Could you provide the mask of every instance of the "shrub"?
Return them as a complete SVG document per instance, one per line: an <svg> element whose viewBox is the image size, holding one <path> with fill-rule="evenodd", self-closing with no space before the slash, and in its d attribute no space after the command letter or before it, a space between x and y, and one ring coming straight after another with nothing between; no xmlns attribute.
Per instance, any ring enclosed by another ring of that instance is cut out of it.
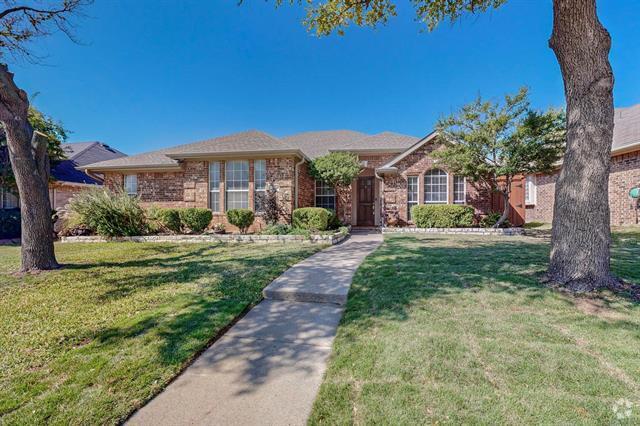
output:
<svg viewBox="0 0 640 426"><path fill-rule="evenodd" d="M213 216L211 210L204 208L185 208L178 210L179 219L182 228L186 228L196 233L202 233L207 227L211 221Z"/></svg>
<svg viewBox="0 0 640 426"><path fill-rule="evenodd" d="M417 205L412 208L411 213L413 220L417 227L424 228L445 228L468 227L473 225L474 211L473 207L460 205Z"/></svg>
<svg viewBox="0 0 640 426"><path fill-rule="evenodd" d="M100 235L109 237L120 236L133 236L143 234L146 228L145 214L137 199L122 192L112 192L106 189L97 188L78 193L70 202L69 209L78 225L82 225Z"/></svg>
<svg viewBox="0 0 640 426"><path fill-rule="evenodd" d="M175 233L180 233L181 229L181 222L178 209L170 208L165 208L151 207L147 209L148 227L151 233L156 233L162 231L169 231Z"/></svg>
<svg viewBox="0 0 640 426"><path fill-rule="evenodd" d="M291 233L292 229L291 225L285 224L272 224L264 228L261 232L261 234L268 235L287 235Z"/></svg>
<svg viewBox="0 0 640 426"><path fill-rule="evenodd" d="M329 217L329 212L327 209L316 207L307 207L305 208L299 208L294 210L292 224L294 228L304 229L314 231L323 231L327 229Z"/></svg>
<svg viewBox="0 0 640 426"><path fill-rule="evenodd" d="M328 223L327 227L332 230L340 228L342 224L337 215L335 211L330 209L326 209L329 213Z"/></svg>
<svg viewBox="0 0 640 426"><path fill-rule="evenodd" d="M241 233L244 234L249 227L253 224L254 220L254 214L252 210L246 209L232 209L227 212L227 218L230 223L235 226L239 228Z"/></svg>
<svg viewBox="0 0 640 426"><path fill-rule="evenodd" d="M480 226L484 228L490 228L494 226L498 221L502 214L501 212L490 212L487 216L483 217L480 221ZM510 227L510 223L508 219L504 219L506 220L501 224L501 227L506 228Z"/></svg>
<svg viewBox="0 0 640 426"><path fill-rule="evenodd" d="M16 238L20 236L21 232L21 218L19 209L0 209L0 238Z"/></svg>

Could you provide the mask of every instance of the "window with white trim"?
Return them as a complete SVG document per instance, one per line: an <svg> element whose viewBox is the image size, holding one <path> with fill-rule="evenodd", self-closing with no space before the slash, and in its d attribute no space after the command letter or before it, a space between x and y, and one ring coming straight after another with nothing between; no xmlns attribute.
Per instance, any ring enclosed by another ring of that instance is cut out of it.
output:
<svg viewBox="0 0 640 426"><path fill-rule="evenodd" d="M137 194L138 184L137 175L135 174L129 174L124 176L124 187L125 193L131 196L136 196Z"/></svg>
<svg viewBox="0 0 640 426"><path fill-rule="evenodd" d="M408 220L411 220L411 210L413 206L418 205L418 199L419 183L418 176L407 176L407 216Z"/></svg>
<svg viewBox="0 0 640 426"><path fill-rule="evenodd" d="M336 210L336 202L335 189L331 186L319 180L315 180L315 206L330 209L334 211Z"/></svg>
<svg viewBox="0 0 640 426"><path fill-rule="evenodd" d="M466 201L466 179L462 176L454 176L453 181L453 194L454 198L453 202L456 204L464 204Z"/></svg>
<svg viewBox="0 0 640 426"><path fill-rule="evenodd" d="M226 191L225 198L227 211L232 209L245 208L249 208L249 202L248 198L249 190L249 164L248 160L234 160L232 161L227 161L225 165L225 173Z"/></svg>
<svg viewBox="0 0 640 426"><path fill-rule="evenodd" d="M220 212L220 161L214 161L209 163L209 189L210 193L209 202L209 208L214 212Z"/></svg>
<svg viewBox="0 0 640 426"><path fill-rule="evenodd" d="M525 205L536 205L536 191L537 193L536 184L536 175L527 175L525 179Z"/></svg>
<svg viewBox="0 0 640 426"><path fill-rule="evenodd" d="M12 209L19 208L19 200L17 196L12 192L5 188L0 188L0 208L5 209Z"/></svg>
<svg viewBox="0 0 640 426"><path fill-rule="evenodd" d="M266 197L266 160L254 160L254 210L257 212L264 212L264 205Z"/></svg>
<svg viewBox="0 0 640 426"><path fill-rule="evenodd" d="M433 203L436 204L440 203L445 204L448 202L448 177L447 173L440 169L433 169L424 174L424 203L429 204Z"/></svg>

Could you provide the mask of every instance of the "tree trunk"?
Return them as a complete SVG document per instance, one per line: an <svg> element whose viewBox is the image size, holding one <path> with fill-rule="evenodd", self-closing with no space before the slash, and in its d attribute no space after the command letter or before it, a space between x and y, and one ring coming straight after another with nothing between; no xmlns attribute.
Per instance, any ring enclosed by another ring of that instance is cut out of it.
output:
<svg viewBox="0 0 640 426"><path fill-rule="evenodd" d="M496 223L492 228L500 228L501 226L508 218L510 210L510 183L506 190L500 192L503 198L504 206L502 214Z"/></svg>
<svg viewBox="0 0 640 426"><path fill-rule="evenodd" d="M564 82L567 111L567 145L562 168L556 183L550 263L546 279L574 291L591 291L611 284L615 281L609 270L610 227L608 193L608 181L614 120L613 97L613 74L608 58L611 42L610 36L597 17L595 0L554 0L554 12L553 31L549 43L559 62Z"/></svg>
<svg viewBox="0 0 640 426"><path fill-rule="evenodd" d="M21 247L22 262L21 270L25 272L54 269L59 267L55 257L53 241L53 226L51 218L51 209L48 192L49 164L46 139L34 132L28 121L28 111L29 103L26 93L15 85L13 78L6 65L0 63L0 120L5 128L10 159L20 198L22 238Z"/></svg>

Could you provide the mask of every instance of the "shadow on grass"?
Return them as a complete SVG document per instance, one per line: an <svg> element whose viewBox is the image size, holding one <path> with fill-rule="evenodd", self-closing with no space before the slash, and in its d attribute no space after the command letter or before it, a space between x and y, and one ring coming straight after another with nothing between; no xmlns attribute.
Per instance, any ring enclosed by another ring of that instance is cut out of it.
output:
<svg viewBox="0 0 640 426"><path fill-rule="evenodd" d="M64 340L79 349L79 353L108 353L125 350L128 345L152 344L157 350L155 358L162 365L180 367L197 353L208 346L218 333L247 308L261 299L261 290L281 273L304 257L304 253L312 253L315 248L301 248L296 251L265 248L261 250L253 249L230 254L216 247L200 247L177 253L174 247L147 246L135 248L152 256L141 255L139 259L120 262L109 261L67 265L66 269L90 272L105 286L92 295L96 303L130 303L127 298L139 294L153 294L157 291L176 292L169 300L164 296L160 305L147 312L138 313L129 320L118 321L117 325L101 328L83 336L68 336ZM180 291L181 286L190 286L189 291ZM134 273L122 273L128 269Z"/></svg>
<svg viewBox="0 0 640 426"><path fill-rule="evenodd" d="M494 294L503 293L517 295L527 303L559 294L555 291L541 284L539 280L548 265L549 245L541 241L517 239L475 239L471 240L433 237L392 236L386 239L384 245L361 266L356 275L350 292L343 324L357 322L363 327L368 327L372 318L384 318L400 321L406 320L410 309L422 300L441 297L446 304L448 299L469 292L487 291ZM619 243L612 250L613 270L627 279L638 280L637 261L640 256L639 240L627 241L631 248L624 249ZM637 327L635 323L622 321L605 321L602 327ZM606 308L615 309L616 300L602 294L602 303ZM568 305L574 305L577 299L568 295L562 295L560 299Z"/></svg>

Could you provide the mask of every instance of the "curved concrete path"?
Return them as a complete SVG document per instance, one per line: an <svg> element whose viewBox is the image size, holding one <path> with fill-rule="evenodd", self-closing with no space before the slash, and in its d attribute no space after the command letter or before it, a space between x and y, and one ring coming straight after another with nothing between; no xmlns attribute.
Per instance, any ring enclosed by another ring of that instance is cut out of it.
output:
<svg viewBox="0 0 640 426"><path fill-rule="evenodd" d="M134 415L128 423L134 425L301 425L305 424L321 382L333 341L353 275L364 258L382 243L382 235L377 233L356 233L344 242L322 251L295 265L264 289L265 299L254 308L206 351L159 395Z"/></svg>

